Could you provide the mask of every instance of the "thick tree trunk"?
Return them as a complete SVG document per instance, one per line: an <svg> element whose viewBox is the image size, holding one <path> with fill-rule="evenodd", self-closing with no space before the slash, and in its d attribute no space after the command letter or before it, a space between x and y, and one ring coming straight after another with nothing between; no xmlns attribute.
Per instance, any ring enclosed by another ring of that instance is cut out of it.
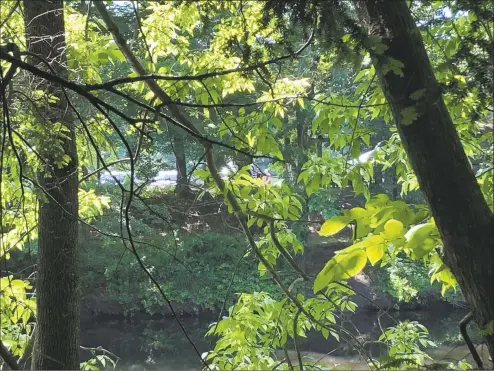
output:
<svg viewBox="0 0 494 371"><path fill-rule="evenodd" d="M49 165L45 168L45 172L39 174L39 182L46 197L40 201L38 225L38 257L36 286L37 300L37 335L33 353L32 367L37 370L60 369L72 370L80 368L78 356L79 316L79 291L77 237L78 233L78 165L73 120L65 98L60 88L48 82L37 79L32 82L36 88L58 98L57 102L49 104L39 110L38 125L43 129L42 134L53 144L51 148L44 150L43 154ZM24 0L24 9L27 45L28 51L44 59L59 76L67 78L65 33L62 0ZM53 127L56 123L61 123L67 130L66 137L54 132ZM30 57L28 62L48 71L47 66L38 58ZM70 159L67 164L60 166L55 165L63 154L68 155ZM61 140L63 148L56 148L55 139Z"/></svg>
<svg viewBox="0 0 494 371"><path fill-rule="evenodd" d="M356 2L361 20L374 35L381 36L387 48L384 54L374 56L373 61L384 93L391 106L401 139L430 207L444 244L444 260L453 272L472 311L478 324L482 328L494 320L494 218L483 196L472 171L451 118L444 103L421 37L405 1L370 0ZM404 64L401 75L386 71L390 64L398 61ZM403 118L412 108L419 116L409 124ZM486 337L490 354L494 358L494 339L492 335ZM424 93L420 99L412 100L411 94L419 95L420 90Z"/></svg>

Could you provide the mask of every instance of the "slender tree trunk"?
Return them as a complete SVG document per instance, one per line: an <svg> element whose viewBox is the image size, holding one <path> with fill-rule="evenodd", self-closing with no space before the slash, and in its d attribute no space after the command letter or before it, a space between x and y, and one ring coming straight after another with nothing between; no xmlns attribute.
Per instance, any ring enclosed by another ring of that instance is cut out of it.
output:
<svg viewBox="0 0 494 371"><path fill-rule="evenodd" d="M176 188L176 193L179 195L185 195L189 191L189 187L187 173L186 158L184 142L183 138L180 134L176 133L172 137L173 143L173 149L175 154L176 160L177 179Z"/></svg>
<svg viewBox="0 0 494 371"><path fill-rule="evenodd" d="M323 145L324 139L322 135L318 135L317 138L316 146L317 150L317 156L321 158L323 154Z"/></svg>
<svg viewBox="0 0 494 371"><path fill-rule="evenodd" d="M356 2L361 20L374 35L381 36L387 48L384 54L373 56L373 62L386 98L390 102L402 142L430 207L444 244L444 260L454 274L479 326L483 328L494 320L494 218L481 192L450 116L444 103L421 37L405 1L370 0ZM389 64L398 61L404 64L401 75L386 71ZM403 120L403 114L414 109L418 117L410 123ZM494 336L489 334L486 338L490 355L494 358ZM411 93L423 92L422 98L416 100L410 99Z"/></svg>
<svg viewBox="0 0 494 371"><path fill-rule="evenodd" d="M71 370L80 368L78 356L79 321L79 292L77 240L78 232L78 165L75 141L74 123L66 100L61 89L53 84L39 79L34 79L33 83L35 88L57 98L57 102L48 104L39 110L38 124L42 130L42 134L53 145L42 152L49 165L38 177L45 196L40 202L38 221L38 256L36 288L37 298L37 334L33 354L32 368L37 370L60 369ZM63 16L63 0L24 0L24 9L27 45L28 51L41 58L30 57L28 62L46 70L50 70L40 59L47 61L56 74L67 79L65 30ZM60 122L66 130L64 137L53 127ZM63 155L69 156L68 162L63 165L56 165ZM57 148L56 139L61 140L61 148Z"/></svg>
<svg viewBox="0 0 494 371"><path fill-rule="evenodd" d="M100 160L99 156L96 156L96 169L99 169L101 167ZM99 171L96 176L97 176L97 181L99 186L101 183L101 172Z"/></svg>

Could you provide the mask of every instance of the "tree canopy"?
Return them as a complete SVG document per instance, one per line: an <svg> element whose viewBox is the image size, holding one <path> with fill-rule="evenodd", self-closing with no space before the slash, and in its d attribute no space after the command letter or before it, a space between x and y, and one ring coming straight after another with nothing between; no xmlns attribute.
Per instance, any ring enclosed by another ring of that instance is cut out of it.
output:
<svg viewBox="0 0 494 371"><path fill-rule="evenodd" d="M342 318L356 308L348 281L370 266L382 270L404 259L426 265L430 281L441 283L441 294L460 289L493 357L494 295L489 285L494 275L492 249L486 249L494 242L493 55L494 9L491 3L467 0L368 2L304 0L242 1L5 1L0 4L1 133L0 137L0 256L6 264L15 251L37 246L37 281L2 272L0 301L3 362L13 369L22 368L31 354L35 370L78 367L78 303L80 280L77 266L82 247L77 231L84 227L92 233L116 238L153 286L155 301L175 314L167 282L160 281L142 251L151 242L160 244L160 254L176 255L179 245L171 208L163 215L149 200L167 192L158 186L164 170L171 170L176 204L206 199L217 201L234 219L248 246L245 254L256 260L259 275L276 283L279 296L263 291L242 291L226 315L210 327L208 334L218 338L213 348L203 356L194 348L206 369L317 369L317 364L301 359L297 341L311 330L353 344L373 370L424 367L427 330L422 326L404 322L384 331L380 340L389 346L388 356L377 359L342 324ZM337 236L351 227L351 242L332 256L317 275L308 274L299 263L308 246L303 234L315 229L321 237ZM157 219L162 238L140 230L138 214L145 211ZM290 343L298 350L297 365L275 356L277 351L286 351ZM251 163L273 174L271 183L252 178ZM112 230L102 230L98 222L109 212L118 219ZM353 203L334 206L348 192ZM80 367L97 368L93 359ZM283 275L282 264L292 276Z"/></svg>

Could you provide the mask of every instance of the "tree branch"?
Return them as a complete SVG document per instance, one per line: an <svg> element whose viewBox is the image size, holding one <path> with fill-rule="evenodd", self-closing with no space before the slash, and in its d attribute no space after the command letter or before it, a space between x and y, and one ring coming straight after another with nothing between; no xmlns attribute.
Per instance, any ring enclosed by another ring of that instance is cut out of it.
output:
<svg viewBox="0 0 494 371"><path fill-rule="evenodd" d="M19 367L15 358L12 354L4 345L2 341L0 341L0 355L1 357L8 366L13 370L19 370Z"/></svg>
<svg viewBox="0 0 494 371"><path fill-rule="evenodd" d="M132 56L132 62L129 60L134 68L134 62L138 64L144 73L137 76L120 78L97 84L86 84L87 91L98 90L105 90L118 85L144 81L155 81L159 80L170 81L199 81L211 78L224 76L230 74L254 71L262 67L277 63L284 60L292 58L303 52L311 43L313 39L314 33L312 32L308 39L298 50L291 54L285 55L263 62L253 65L225 70L194 75L176 76L157 74L150 74L145 70L137 59L129 49L124 38L120 34L117 29L119 37L118 42L115 40L119 46L124 46ZM111 33L114 34L114 27L115 23L107 11L106 15L102 17ZM95 1L95 6L99 11L105 5ZM106 22L109 21L110 25Z"/></svg>
<svg viewBox="0 0 494 371"><path fill-rule="evenodd" d="M131 160L130 158L122 158L106 164L105 165L101 167L82 177L79 181L80 184L82 182L102 171L107 169L110 166L124 162L127 162Z"/></svg>
<svg viewBox="0 0 494 371"><path fill-rule="evenodd" d="M10 63L11 65L4 76L0 76L0 92L3 96L5 93L5 91L11 80L15 74L17 69L18 65L15 61ZM19 48L16 44L12 43L8 43L4 46L0 46L0 53L4 53L8 55L8 53L12 53L13 57L16 59L20 59L20 52Z"/></svg>
<svg viewBox="0 0 494 371"><path fill-rule="evenodd" d="M459 326L460 332L464 340L467 345L470 352L477 365L479 370L483 370L483 363L478 353L469 336L467 331L467 327L468 323L472 321L474 319L473 314L474 313L470 312L459 322Z"/></svg>
<svg viewBox="0 0 494 371"><path fill-rule="evenodd" d="M35 326L32 332L28 343L21 358L19 359L18 363L19 367L23 370L27 370L28 361L32 356L33 351L34 347L34 344L36 340L37 327Z"/></svg>
<svg viewBox="0 0 494 371"><path fill-rule="evenodd" d="M86 90L85 86L64 79L54 74L42 70L25 62L10 55L0 47L0 58L11 63L17 63L18 67L46 80L57 83L61 86L71 90L80 95L86 98L89 102L97 107L100 106L115 114L131 124L140 132L141 131L135 124L143 121L139 119L133 119L111 105L102 100ZM283 160L275 157L263 155L255 155L219 141L212 139L200 134L194 126L188 126L158 111L158 115L172 122L173 124L186 131L193 136L199 139L203 142L214 144L227 148L254 158L269 158L274 160L283 162ZM155 113L156 109L132 98L132 102ZM190 124L190 121L180 114L184 121ZM170 107L178 108L174 104L170 103ZM119 92L114 90L112 92ZM109 91L112 91L110 87Z"/></svg>
<svg viewBox="0 0 494 371"><path fill-rule="evenodd" d="M273 279L289 299L294 303L297 308L315 323L329 331L330 327L315 318L306 310L300 302L282 283L281 279L273 267L267 260L259 249L249 228L246 221L247 216L243 211L234 194L227 188L216 167L212 149L211 150L212 142L201 139L200 141L203 146L206 153L206 162L211 175L219 190L222 191L232 208L243 230L252 249L258 258L270 273ZM95 5L112 34L115 41L130 64L138 75L146 75L147 72L128 47L124 38L102 2L96 2ZM202 137L200 132L172 101L169 97L153 79L146 79L145 81L152 92L165 104L167 104L169 109L176 118L181 121L179 124L193 135L200 138ZM178 121L172 118L164 116L169 120ZM348 332L348 335L354 338L352 334ZM368 355L369 360L372 362L372 358Z"/></svg>

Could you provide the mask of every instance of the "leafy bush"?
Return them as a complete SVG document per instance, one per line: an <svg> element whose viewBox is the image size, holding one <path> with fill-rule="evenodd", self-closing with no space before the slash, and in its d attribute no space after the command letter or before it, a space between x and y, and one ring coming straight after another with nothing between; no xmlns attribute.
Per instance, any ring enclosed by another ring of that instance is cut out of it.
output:
<svg viewBox="0 0 494 371"><path fill-rule="evenodd" d="M225 235L209 232L202 232L195 235L181 233L161 238L161 243L155 247L139 245L138 251L143 263L159 284L169 300L175 303L185 304L188 311L196 312L202 309L219 310L225 301L227 306L232 305L237 293L244 292L262 291L270 293L274 297L282 297L277 288L268 276L258 277L257 264L252 256L245 256L245 243L235 235ZM121 243L104 238L103 244L93 245L86 249L85 260L87 268L84 275L85 290L90 291L98 286L112 299L123 305L130 313L144 308L149 314L158 313L165 303L158 289L141 268L132 254L123 250ZM147 233L144 227L142 232Z"/></svg>
<svg viewBox="0 0 494 371"><path fill-rule="evenodd" d="M389 351L387 356L380 360L380 368L385 369L417 369L417 367L423 366L425 360L431 360L431 357L426 354L424 349L435 346L435 343L430 340L429 333L427 329L422 325L416 322L405 321L398 323L396 327L391 327L384 331L378 340L386 343L389 347Z"/></svg>
<svg viewBox="0 0 494 371"><path fill-rule="evenodd" d="M309 212L314 213L321 214L326 220L332 217L340 214L340 210L336 206L335 201L338 190L331 188L322 188L312 193L309 200L308 205Z"/></svg>
<svg viewBox="0 0 494 371"><path fill-rule="evenodd" d="M446 292L444 296L441 295L441 288L439 282L430 283L430 278L427 266L423 261L418 261L403 257L399 257L393 264L388 266L384 269L377 269L376 272L379 279L379 289L384 292L389 294L403 303L416 302L414 303L426 304L433 301L445 301L455 305L460 305L465 302L461 292L450 291Z"/></svg>

